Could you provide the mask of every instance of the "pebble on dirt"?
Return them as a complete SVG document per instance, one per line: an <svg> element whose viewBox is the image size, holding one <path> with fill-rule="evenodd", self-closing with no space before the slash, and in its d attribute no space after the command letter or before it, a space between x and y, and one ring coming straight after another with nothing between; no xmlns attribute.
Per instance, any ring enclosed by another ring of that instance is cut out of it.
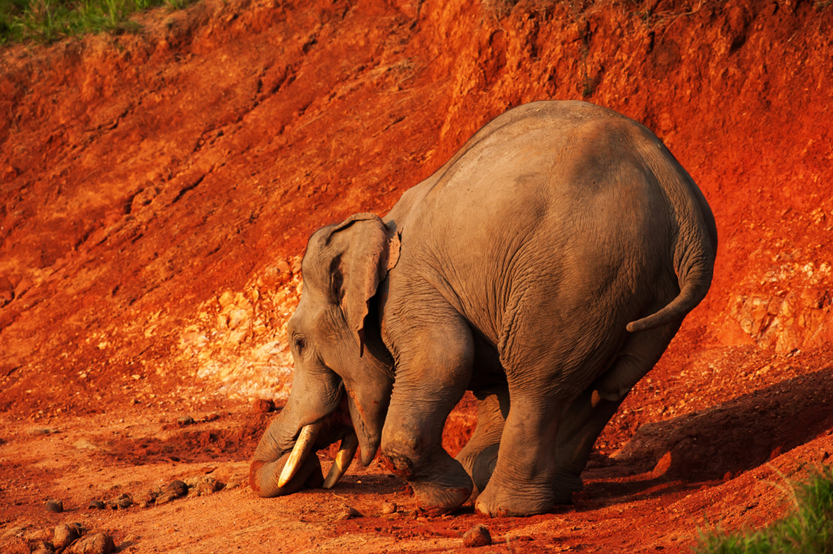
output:
<svg viewBox="0 0 833 554"><path fill-rule="evenodd" d="M189 487L182 480L174 480L163 488L165 489L154 491L149 491L147 495L147 500L142 505L148 505L152 503L159 505L165 504L175 499L185 496L188 492Z"/></svg>
<svg viewBox="0 0 833 554"><path fill-rule="evenodd" d="M190 494L196 496L204 496L212 494L224 488L225 484L210 477L202 477L191 488Z"/></svg>
<svg viewBox="0 0 833 554"><path fill-rule="evenodd" d="M23 532L22 537L25 540L32 542L36 542L40 541L49 543L51 540L53 535L49 530L35 529ZM26 525L22 528L17 528L13 527L1 535L0 536L4 538L14 535L15 536L21 536L18 531L26 530Z"/></svg>
<svg viewBox="0 0 833 554"><path fill-rule="evenodd" d="M463 545L466 547L477 547L489 545L492 543L491 535L486 525L478 524L463 535Z"/></svg>
<svg viewBox="0 0 833 554"><path fill-rule="evenodd" d="M382 505L381 512L383 515L387 515L391 514L396 513L397 509L397 505L393 502L386 501Z"/></svg>
<svg viewBox="0 0 833 554"><path fill-rule="evenodd" d="M57 428L37 428L31 430L29 434L36 435L42 435L55 434L60 432Z"/></svg>
<svg viewBox="0 0 833 554"><path fill-rule="evenodd" d="M72 523L68 524L61 524L56 527L51 541L54 548L59 550L67 547L84 534L84 528L78 523Z"/></svg>
<svg viewBox="0 0 833 554"><path fill-rule="evenodd" d="M88 509L106 509L106 503L100 500L92 499L88 505Z"/></svg>
<svg viewBox="0 0 833 554"><path fill-rule="evenodd" d="M57 499L49 499L46 503L46 510L50 512L60 513L64 510L62 501Z"/></svg>
<svg viewBox="0 0 833 554"><path fill-rule="evenodd" d="M352 507L348 507L335 518L338 520L347 520L364 516L359 511Z"/></svg>
<svg viewBox="0 0 833 554"><path fill-rule="evenodd" d="M117 497L112 500L108 502L109 506L114 510L119 509L125 509L130 507L134 504L131 496L125 493L123 493Z"/></svg>
<svg viewBox="0 0 833 554"><path fill-rule="evenodd" d="M152 489L138 494L134 496L133 502L142 508L146 508L155 503L161 492L158 488L155 490Z"/></svg>
<svg viewBox="0 0 833 554"><path fill-rule="evenodd" d="M166 491L153 494L152 500L146 503L147 506L152 503L156 505L162 505L167 503L179 497L177 494L171 491Z"/></svg>
<svg viewBox="0 0 833 554"><path fill-rule="evenodd" d="M64 554L110 554L115 552L115 545L112 537L104 533L98 533L83 537L73 543L69 548L64 551Z"/></svg>
<svg viewBox="0 0 833 554"><path fill-rule="evenodd" d="M165 491L170 492L176 495L176 497L180 497L185 496L188 492L188 486L183 481L179 480L174 480L166 486Z"/></svg>
<svg viewBox="0 0 833 554"><path fill-rule="evenodd" d="M53 546L48 542L41 541L36 544L30 554L54 554L55 550L51 547Z"/></svg>
<svg viewBox="0 0 833 554"><path fill-rule="evenodd" d="M256 399L252 404L252 411L255 413L267 413L272 412L275 408L274 402L272 400L264 399Z"/></svg>

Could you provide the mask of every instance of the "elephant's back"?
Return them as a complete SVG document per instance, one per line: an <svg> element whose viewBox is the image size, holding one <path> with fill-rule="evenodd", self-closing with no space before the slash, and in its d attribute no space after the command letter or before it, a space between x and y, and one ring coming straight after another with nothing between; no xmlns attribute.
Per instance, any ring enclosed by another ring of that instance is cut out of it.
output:
<svg viewBox="0 0 833 554"><path fill-rule="evenodd" d="M473 210L483 208L472 200L478 198L488 201L490 197L500 196L501 191L512 194L511 184L539 173L546 167L558 167L570 162L572 147L585 141L577 138L582 128L586 131L592 128L633 123L613 111L581 101L539 101L516 107L495 118L473 135L459 151L430 177L408 190L386 216L386 222L399 229L418 224L421 219L431 219L449 203L455 204L455 216L468 206Z"/></svg>
<svg viewBox="0 0 833 554"><path fill-rule="evenodd" d="M676 164L657 138L646 128L610 110L579 101L531 103L509 111L491 122L473 136L455 157L431 177L409 192L407 216L400 219L403 228L410 228L423 237L434 236L439 248L456 247L477 250L477 243L488 245L481 254L499 256L502 248L494 248L511 237L504 249L518 248L518 240L530 240L542 233L550 234L553 248L566 236L573 238L593 231L597 241L646 235L672 224L671 218L665 217L667 197L654 171L646 161L645 151L658 150L661 155L651 157L652 163Z"/></svg>
<svg viewBox="0 0 833 554"><path fill-rule="evenodd" d="M624 312L608 325L621 325L643 306L616 304L623 291L613 290L627 280L631 295L640 292L633 289L652 279L668 280L670 241L676 230L666 208L667 199L640 152L646 141L657 140L647 129L611 111L581 102L538 102L518 108L498 117L476 134L447 165L412 191L401 209L391 211L403 233L402 260L413 272L422 273L461 313L497 345L506 330L507 315L531 295L548 306L551 318L579 317L589 298L610 303L610 312Z"/></svg>

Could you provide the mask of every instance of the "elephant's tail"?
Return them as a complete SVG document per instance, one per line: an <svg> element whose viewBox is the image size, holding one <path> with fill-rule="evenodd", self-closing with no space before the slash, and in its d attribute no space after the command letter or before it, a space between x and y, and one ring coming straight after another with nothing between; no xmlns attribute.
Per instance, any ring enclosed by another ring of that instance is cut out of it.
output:
<svg viewBox="0 0 833 554"><path fill-rule="evenodd" d="M656 328L674 322L680 321L703 300L709 289L712 280L714 259L713 255L706 255L699 258L681 280L681 289L679 295L666 306L653 314L627 324L627 330L632 333Z"/></svg>
<svg viewBox="0 0 833 554"><path fill-rule="evenodd" d="M704 299L711 285L718 244L717 229L713 214L704 196L687 172L651 132L644 129L653 139L646 142L641 151L669 200L669 206L676 215L679 226L673 253L673 264L680 289L678 296L656 313L629 323L626 329L631 332L644 331L680 321Z"/></svg>

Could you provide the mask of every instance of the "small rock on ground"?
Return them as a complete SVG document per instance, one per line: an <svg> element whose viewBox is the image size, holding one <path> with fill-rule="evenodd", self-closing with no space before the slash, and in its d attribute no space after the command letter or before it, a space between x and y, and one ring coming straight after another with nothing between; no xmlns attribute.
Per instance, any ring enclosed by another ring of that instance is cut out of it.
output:
<svg viewBox="0 0 833 554"><path fill-rule="evenodd" d="M36 544L30 554L54 554L55 550L52 547L51 543L42 541L41 541Z"/></svg>
<svg viewBox="0 0 833 554"><path fill-rule="evenodd" d="M134 504L131 496L125 493L124 493L110 501L108 503L111 508L115 510L118 509L125 509L130 507Z"/></svg>
<svg viewBox="0 0 833 554"><path fill-rule="evenodd" d="M39 541L46 542L51 542L53 534L49 530L35 529L24 531L21 537L25 540L35 542ZM20 536L17 532L19 528L12 527L10 530L0 536L0 537L4 538L15 535Z"/></svg>
<svg viewBox="0 0 833 554"><path fill-rule="evenodd" d="M175 493L170 491L166 491L156 496L153 502L156 505L162 505L172 501L180 497Z"/></svg>
<svg viewBox="0 0 833 554"><path fill-rule="evenodd" d="M175 480L170 483L160 490L156 491L150 491L149 490L147 504L154 503L157 505L165 504L171 501L184 496L188 494L189 486L181 480Z"/></svg>
<svg viewBox="0 0 833 554"><path fill-rule="evenodd" d="M275 408L274 402L272 400L262 399L256 399L252 405L252 411L256 413L267 413L272 412Z"/></svg>
<svg viewBox="0 0 833 554"><path fill-rule="evenodd" d="M158 497L162 494L160 489L157 488L144 491L137 494L133 499L135 504L139 505L140 507L145 508L155 503Z"/></svg>
<svg viewBox="0 0 833 554"><path fill-rule="evenodd" d="M209 495L221 490L227 486L225 484L209 476L200 476L186 480L186 482L190 490L189 495L196 496L202 496Z"/></svg>
<svg viewBox="0 0 833 554"><path fill-rule="evenodd" d="M42 435L55 434L61 432L57 429L53 428L37 428L30 431L30 435Z"/></svg>
<svg viewBox="0 0 833 554"><path fill-rule="evenodd" d="M381 513L384 515L394 514L397 510L397 506L395 503L386 501L382 504Z"/></svg>
<svg viewBox="0 0 833 554"><path fill-rule="evenodd" d="M62 501L57 499L49 499L46 503L46 510L50 512L60 513L64 510Z"/></svg>
<svg viewBox="0 0 833 554"><path fill-rule="evenodd" d="M112 537L104 533L98 533L83 537L72 544L68 549L63 552L66 554L112 554L115 550L115 545Z"/></svg>
<svg viewBox="0 0 833 554"><path fill-rule="evenodd" d="M53 537L51 542L55 549L63 549L79 538L80 538L84 531L83 527L78 523L71 523L57 525L54 531Z"/></svg>
<svg viewBox="0 0 833 554"><path fill-rule="evenodd" d="M180 497L185 496L188 492L188 487L183 481L179 480L175 480L168 484L165 488L165 492L173 493L176 497Z"/></svg>
<svg viewBox="0 0 833 554"><path fill-rule="evenodd" d="M338 515L336 519L341 520L346 520L360 517L364 517L359 511L352 507L348 507Z"/></svg>
<svg viewBox="0 0 833 554"><path fill-rule="evenodd" d="M105 502L104 502L100 500L94 500L91 500L88 506L88 509L104 509L106 506Z"/></svg>
<svg viewBox="0 0 833 554"><path fill-rule="evenodd" d="M212 494L218 490L217 483L215 482L201 482L194 488L196 496L204 496Z"/></svg>
<svg viewBox="0 0 833 554"><path fill-rule="evenodd" d="M481 524L478 524L463 535L463 543L465 547L477 547L489 545L492 543L491 535L487 527Z"/></svg>

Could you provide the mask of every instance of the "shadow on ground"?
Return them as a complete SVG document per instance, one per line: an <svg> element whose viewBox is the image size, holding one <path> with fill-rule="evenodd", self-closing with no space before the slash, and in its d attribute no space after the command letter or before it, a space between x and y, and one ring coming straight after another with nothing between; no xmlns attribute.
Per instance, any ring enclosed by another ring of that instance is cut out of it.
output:
<svg viewBox="0 0 833 554"><path fill-rule="evenodd" d="M642 425L633 437L614 458L616 466L625 466L637 472L652 471L654 476L688 483L737 475L760 465L796 447L833 430L833 373L827 368L819 371L792 378L713 407L664 421Z"/></svg>

